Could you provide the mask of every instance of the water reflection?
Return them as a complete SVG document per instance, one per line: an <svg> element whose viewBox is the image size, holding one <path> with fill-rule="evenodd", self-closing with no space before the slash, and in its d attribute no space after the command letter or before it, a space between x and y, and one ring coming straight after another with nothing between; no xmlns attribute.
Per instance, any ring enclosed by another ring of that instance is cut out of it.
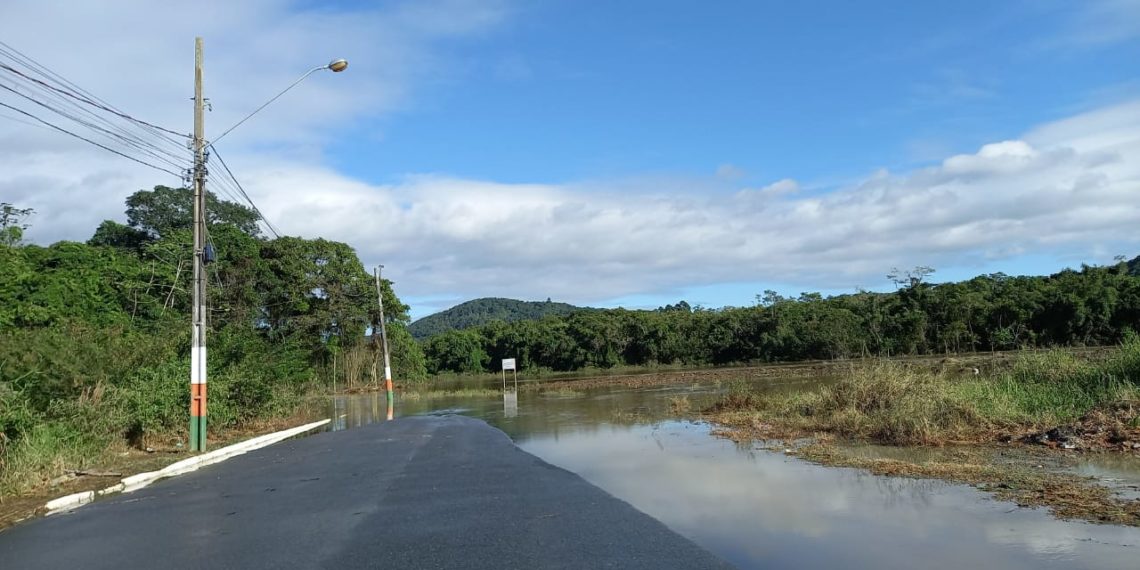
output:
<svg viewBox="0 0 1140 570"><path fill-rule="evenodd" d="M516 418L518 415L518 395L517 390L513 392L503 392L503 414L505 418Z"/></svg>
<svg viewBox="0 0 1140 570"><path fill-rule="evenodd" d="M787 455L712 437L707 423L669 420L671 401L685 397L694 411L716 398L717 387L689 386L642 390L618 389L563 396L522 392L511 399L503 397L396 401L398 417L446 410L483 418L507 432L523 449L580 475L740 567L949 568L1135 568L1140 551L1140 529L1056 521L1042 510L1020 509L1009 503L995 501L972 488L935 481L878 477L857 470L817 467ZM336 430L383 420L381 395L364 395L334 400L329 410L344 415L332 424Z"/></svg>

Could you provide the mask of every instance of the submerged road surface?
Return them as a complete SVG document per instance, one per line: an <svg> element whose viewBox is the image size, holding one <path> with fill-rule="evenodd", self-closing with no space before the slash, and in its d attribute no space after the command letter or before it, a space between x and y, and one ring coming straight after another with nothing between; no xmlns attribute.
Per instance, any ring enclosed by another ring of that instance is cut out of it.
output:
<svg viewBox="0 0 1140 570"><path fill-rule="evenodd" d="M322 434L278 444L178 478L0 532L0 567L16 569L51 568L334 568L340 570L355 568L726 568L730 566L658 522L575 475L519 450L505 434L481 421L459 416L408 418L349 431Z"/></svg>

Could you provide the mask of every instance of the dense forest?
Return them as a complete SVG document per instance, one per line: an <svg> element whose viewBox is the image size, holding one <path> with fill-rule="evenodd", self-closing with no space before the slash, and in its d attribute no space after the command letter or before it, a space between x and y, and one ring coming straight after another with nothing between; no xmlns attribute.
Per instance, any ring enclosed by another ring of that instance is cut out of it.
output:
<svg viewBox="0 0 1140 570"><path fill-rule="evenodd" d="M964 282L935 284L928 281L933 269L921 267L889 275L899 288L893 293L861 292L824 298L816 292L789 299L770 291L758 296L756 306L710 310L690 307L685 301L652 311L598 310L545 318L538 321L494 322L475 328L445 332L423 341L429 372L477 373L497 370L501 358L517 358L520 369L565 371L631 365L671 364L704 365L1001 350L1036 347L1115 344L1140 325L1140 259L1108 266L1088 266L1043 277L988 274Z"/></svg>
<svg viewBox="0 0 1140 570"><path fill-rule="evenodd" d="M162 187L134 193L126 201L126 224L105 220L87 243L60 242L46 247L22 243L23 232L35 219L32 211L0 203L0 489L20 484L3 478L4 474L37 472L33 463L57 461L59 453L86 458L118 441L176 437L187 429L189 403L189 364L191 284L191 191ZM327 240L261 236L254 210L209 196L208 242L216 252L216 260L206 266L208 279L209 413L212 429L291 410L304 392L332 383L357 384L376 380L377 342L365 334L380 322L375 281L348 245ZM407 331L407 309L385 280L382 287L394 367L407 379L425 376L421 349Z"/></svg>
<svg viewBox="0 0 1140 570"><path fill-rule="evenodd" d="M480 298L465 302L443 311L418 319L410 325L409 330L414 338L423 339L452 330L469 328L486 324L495 321L513 322L523 320L535 320L554 315L568 315L585 309L570 304L547 301L543 302L524 301L502 298Z"/></svg>

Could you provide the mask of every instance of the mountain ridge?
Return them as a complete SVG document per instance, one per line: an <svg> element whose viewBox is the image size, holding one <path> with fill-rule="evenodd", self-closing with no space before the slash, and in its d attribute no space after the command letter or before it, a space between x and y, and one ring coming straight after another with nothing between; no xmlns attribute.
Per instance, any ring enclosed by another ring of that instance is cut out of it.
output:
<svg viewBox="0 0 1140 570"><path fill-rule="evenodd" d="M471 328L498 320L509 322L524 320L538 320L551 315L567 315L575 312L593 309L549 300L543 301L523 301L514 299L495 297L483 297L464 302L442 311L421 318L412 323L408 329L414 338L421 340L450 330Z"/></svg>

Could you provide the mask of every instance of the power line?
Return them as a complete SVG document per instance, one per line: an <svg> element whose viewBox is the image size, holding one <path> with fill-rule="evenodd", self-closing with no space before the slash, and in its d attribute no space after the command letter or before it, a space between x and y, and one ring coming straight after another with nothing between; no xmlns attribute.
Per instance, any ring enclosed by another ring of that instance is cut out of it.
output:
<svg viewBox="0 0 1140 570"><path fill-rule="evenodd" d="M25 82L31 91L56 102L56 106L4 85L0 86L15 94L93 131L98 135L107 139L107 144L100 144L86 137L78 137L104 149L153 167L149 160L153 159L179 170L187 170L190 162L186 142L177 140L164 133L169 132L181 137L185 136L130 116L0 40L0 55L49 81L41 80L4 63L0 63L0 70L7 71ZM96 113L89 106L111 114L117 118L124 119L127 125L138 130L133 132ZM140 160L126 153L143 152L148 160ZM33 116L37 120L72 135L77 135ZM121 145L125 151L117 151L108 144ZM168 145L176 151L161 147L157 143ZM48 81L55 82L65 87L52 86ZM90 121L75 114L90 116ZM74 113L64 109L75 109ZM158 168L166 173L170 170Z"/></svg>
<svg viewBox="0 0 1140 570"><path fill-rule="evenodd" d="M0 87L58 115L89 129L108 140L108 144L115 144L147 155L147 160L140 159L58 126L28 112L6 104L0 104L49 127L136 162L179 177L184 176L146 161L155 160L185 172L191 161L185 154L190 150L183 143L168 136L188 137L182 134L136 118L120 110L0 40L0 56L28 69L28 73L0 61L0 71L5 71L28 83L31 90L54 100L61 108L40 100L2 83ZM281 237L277 229L260 210L211 143L211 148L224 168L226 176L219 176L215 182L218 191L235 202L241 202L243 198L275 237ZM124 120L152 140L146 140L93 112L88 106ZM155 141L175 146L179 154L158 146ZM71 108L91 118L83 118L65 108Z"/></svg>
<svg viewBox="0 0 1140 570"><path fill-rule="evenodd" d="M31 91L45 96L66 108L73 109L80 114L88 116L93 120L104 125L116 133L111 133L99 127L93 127L83 119L80 119L70 112L61 109L10 87L4 87L19 96L34 102L84 125L107 133L116 138L128 141L134 146L141 148L148 148L179 161L187 159L188 148L184 145L145 130L139 131L147 137L154 137L149 140L145 140L137 134L130 131L121 126L110 121L105 117L94 112L91 108L78 104L75 100L67 98L62 95L63 91L38 81L33 78L28 78L34 81L26 85ZM151 141L157 141L171 146L178 152L172 152L167 148L162 148ZM5 68L4 64L0 62L0 69ZM132 123L127 123L133 127L139 126Z"/></svg>
<svg viewBox="0 0 1140 570"><path fill-rule="evenodd" d="M38 79L31 77L8 65L0 63L0 68L8 71L51 90L81 102L110 113L134 123L155 129L163 132L185 137L187 135L168 129L161 127L131 116L72 92L58 88Z"/></svg>
<svg viewBox="0 0 1140 570"><path fill-rule="evenodd" d="M172 160L159 154L162 150L146 143L119 133L115 133L69 113L26 95L7 85L0 84L0 88L13 93L37 105L73 121L107 137L147 154L151 157L175 168L182 168L186 165ZM176 160L182 157L166 153L171 156Z"/></svg>
<svg viewBox="0 0 1140 570"><path fill-rule="evenodd" d="M237 186L238 190L245 198L258 216L264 221L267 227L273 235L277 238L281 237L279 233L273 225L264 215L249 196L236 178L215 147L212 143L208 145L212 150L212 154L217 157L219 161L230 178Z"/></svg>
<svg viewBox="0 0 1140 570"><path fill-rule="evenodd" d="M48 130L43 125L34 123L5 114L0 114L0 117L7 119L14 122L38 128Z"/></svg>
<svg viewBox="0 0 1140 570"><path fill-rule="evenodd" d="M0 54L6 55L10 59L34 71L46 79L53 80L76 91L91 100L96 101L115 112L122 113L121 111L106 101L93 94L53 71L11 46L0 40ZM154 134L158 134L167 140L181 145L182 141L174 140L165 135L159 134L165 129L146 123L137 125L145 131ZM185 137L185 135L174 133L181 137Z"/></svg>
<svg viewBox="0 0 1140 570"><path fill-rule="evenodd" d="M4 107L33 119L53 129L106 150L113 153L148 167L167 173L182 179L182 174L168 170L165 168L151 164L113 149L102 144L77 134L51 123L23 110L2 102L0 102L0 106Z"/></svg>

